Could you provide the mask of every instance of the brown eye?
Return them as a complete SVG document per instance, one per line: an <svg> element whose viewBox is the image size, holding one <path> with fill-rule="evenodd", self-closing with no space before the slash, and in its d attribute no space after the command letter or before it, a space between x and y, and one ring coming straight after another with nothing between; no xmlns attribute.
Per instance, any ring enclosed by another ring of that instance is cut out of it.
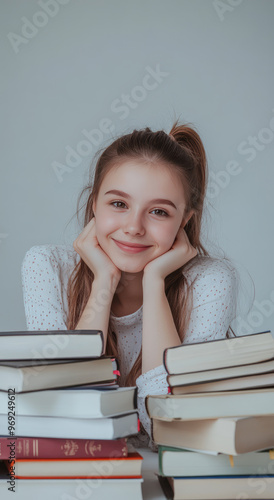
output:
<svg viewBox="0 0 274 500"><path fill-rule="evenodd" d="M120 206L116 206L116 204L120 204L126 206L124 202L118 201L114 201L116 202L111 202L111 205L115 206L117 208L124 208Z"/></svg>
<svg viewBox="0 0 274 500"><path fill-rule="evenodd" d="M151 212L159 212L155 215L165 216L163 217L168 217L167 211L166 213L164 210L159 209L155 209Z"/></svg>

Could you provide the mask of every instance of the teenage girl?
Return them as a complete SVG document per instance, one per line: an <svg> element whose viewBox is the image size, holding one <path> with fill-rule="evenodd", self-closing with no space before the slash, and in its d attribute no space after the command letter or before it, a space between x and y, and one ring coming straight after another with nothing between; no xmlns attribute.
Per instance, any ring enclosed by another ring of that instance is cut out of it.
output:
<svg viewBox="0 0 274 500"><path fill-rule="evenodd" d="M163 349L182 344L207 341L228 336L231 322L235 315L236 274L225 260L210 257L200 240L201 223L206 189L207 173L206 155L201 139L194 129L177 121L168 135L165 131L154 132L149 128L134 131L118 138L104 150L97 161L93 181L82 190L88 192L83 230L73 243L73 249L50 245L31 247L23 261L23 286L27 321L29 329L99 329L104 332L105 354L117 357L121 374L120 386L137 385L139 415L147 438L151 434L150 423L144 405L145 395L168 393L168 387L163 361ZM34 289L38 298L41 268L44 276L42 298L31 309L30 304Z"/></svg>

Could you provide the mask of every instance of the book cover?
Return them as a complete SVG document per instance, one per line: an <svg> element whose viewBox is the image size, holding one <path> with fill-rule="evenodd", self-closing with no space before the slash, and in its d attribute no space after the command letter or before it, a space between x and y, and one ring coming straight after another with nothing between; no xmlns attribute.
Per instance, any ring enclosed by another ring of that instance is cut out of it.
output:
<svg viewBox="0 0 274 500"><path fill-rule="evenodd" d="M69 458L73 458L126 457L128 453L126 439L124 438L113 440L104 440L70 439L48 438L39 438L17 437L15 440L10 437L0 437L0 460L7 460L12 456L16 459L57 458L64 459Z"/></svg>
<svg viewBox="0 0 274 500"><path fill-rule="evenodd" d="M274 339L270 331L237 337L212 340L205 342L199 342L190 344L186 344L165 349L163 355L163 363L168 375L173 374L179 374L227 367L254 363L269 360L274 358Z"/></svg>
<svg viewBox="0 0 274 500"><path fill-rule="evenodd" d="M103 353L103 333L99 330L74 330L40 331L20 331L0 332L0 360L15 360L48 359L70 359L100 357Z"/></svg>

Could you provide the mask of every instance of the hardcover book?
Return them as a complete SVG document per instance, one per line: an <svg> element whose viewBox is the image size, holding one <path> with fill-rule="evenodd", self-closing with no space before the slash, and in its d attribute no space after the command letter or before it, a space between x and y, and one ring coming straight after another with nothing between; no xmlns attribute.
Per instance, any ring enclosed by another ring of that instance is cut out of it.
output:
<svg viewBox="0 0 274 500"><path fill-rule="evenodd" d="M178 374L194 372L248 364L269 360L274 358L274 339L270 331L226 339L221 339L184 345L168 348L164 350L163 359L164 366L168 374Z"/></svg>
<svg viewBox="0 0 274 500"><path fill-rule="evenodd" d="M81 419L92 418L98 418L117 415L134 411L137 407L137 387L120 387L116 389L109 388L99 389L93 389L83 386L80 388L72 388L49 390L29 392L16 394L15 399L16 422L19 416L31 416L36 417L40 416L49 417L77 418ZM7 411L7 394L4 392L0 392L0 414L5 414Z"/></svg>
<svg viewBox="0 0 274 500"><path fill-rule="evenodd" d="M20 331L0 332L0 360L20 360L43 359L69 359L99 357L103 354L103 333L99 330L73 330L43 331Z"/></svg>
<svg viewBox="0 0 274 500"><path fill-rule="evenodd" d="M159 445L158 449L159 469L159 474L165 476L198 476L241 475L256 475L259 470L269 472L273 469L273 460L274 454L273 450L245 453L236 456L220 453L214 454L194 451Z"/></svg>
<svg viewBox="0 0 274 500"><path fill-rule="evenodd" d="M99 458L69 458L65 460L61 459L18 459L11 464L9 461L4 461L9 471L13 468L16 478L34 479L35 478L49 478L47 479L57 478L61 479L66 477L75 478L124 478L128 477L135 478L141 478L141 468L143 457L137 452L129 452L127 457Z"/></svg>
<svg viewBox="0 0 274 500"><path fill-rule="evenodd" d="M74 439L117 439L138 433L138 412L132 412L128 414L122 414L114 417L98 418L83 418L51 417L20 415L16 415L15 435L22 437L44 437ZM8 424L7 415L0 414L0 435L8 437Z"/></svg>
<svg viewBox="0 0 274 500"><path fill-rule="evenodd" d="M95 384L105 382L112 383L117 380L117 372L118 368L116 360L109 357L101 357L82 360L48 360L16 361L12 360L4 362L0 362L0 391L7 391L12 387L16 393L22 392L43 390L51 388L66 387L82 384Z"/></svg>
<svg viewBox="0 0 274 500"><path fill-rule="evenodd" d="M247 390L201 393L177 395L150 395L146 397L145 402L147 411L150 418L179 419L187 420L198 419L209 419L223 417L234 417L255 416L272 415L274 407L274 388L254 389Z"/></svg>
<svg viewBox="0 0 274 500"><path fill-rule="evenodd" d="M70 439L48 438L38 438L18 437L14 439L11 437L0 437L0 460L8 460L11 454L11 450L14 450L15 455L15 459L21 459L26 458L30 459L39 458L60 458L64 459L71 458L90 458L126 457L128 454L126 439L124 438L113 440L105 440Z"/></svg>
<svg viewBox="0 0 274 500"><path fill-rule="evenodd" d="M274 446L274 415L262 417L227 418L200 420L194 420L186 421L182 420L166 421L162 419L152 419L152 436L154 441L158 444L180 448L186 448L199 451L217 452L231 455L235 455L273 448Z"/></svg>
<svg viewBox="0 0 274 500"><path fill-rule="evenodd" d="M274 475L250 475L246 476L220 476L216 477L212 476L208 477L163 477L159 476L159 481L168 499L177 500L229 500L242 498L259 499L274 499L274 490L273 485L274 479Z"/></svg>

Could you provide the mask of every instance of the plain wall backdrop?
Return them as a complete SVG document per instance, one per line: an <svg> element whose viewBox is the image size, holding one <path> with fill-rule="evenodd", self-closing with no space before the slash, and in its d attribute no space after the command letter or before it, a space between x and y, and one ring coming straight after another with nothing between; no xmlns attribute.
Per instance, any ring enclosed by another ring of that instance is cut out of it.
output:
<svg viewBox="0 0 274 500"><path fill-rule="evenodd" d="M1 299L0 331L26 329L21 282L21 262L30 246L50 243L70 245L82 230L75 217L77 198L88 177L90 163L97 150L109 144L117 135L147 126L169 132L175 118L192 123L200 134L207 152L209 168L209 183L203 230L205 246L213 251L220 249L239 269L243 286L239 294L238 333L258 332L272 328L274 315L273 219L274 215L273 189L274 113L273 21L274 13L274 0L141 0L137 2L128 0L1 0L1 122L1 219L0 223Z"/></svg>

